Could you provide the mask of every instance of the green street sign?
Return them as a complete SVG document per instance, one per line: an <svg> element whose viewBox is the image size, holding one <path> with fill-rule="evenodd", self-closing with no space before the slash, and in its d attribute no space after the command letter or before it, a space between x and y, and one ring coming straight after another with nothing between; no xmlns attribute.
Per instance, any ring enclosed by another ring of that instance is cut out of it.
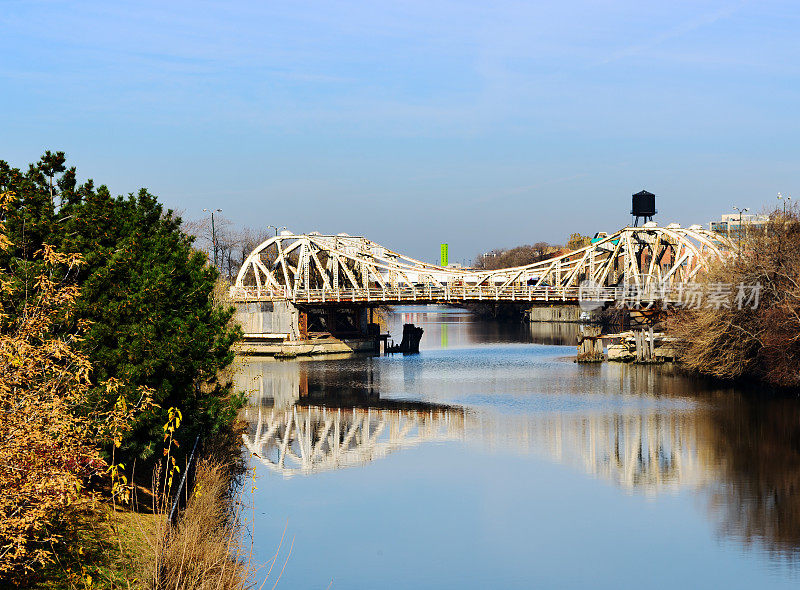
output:
<svg viewBox="0 0 800 590"><path fill-rule="evenodd" d="M440 250L440 266L447 267L449 262L448 259L448 243L442 243Z"/></svg>

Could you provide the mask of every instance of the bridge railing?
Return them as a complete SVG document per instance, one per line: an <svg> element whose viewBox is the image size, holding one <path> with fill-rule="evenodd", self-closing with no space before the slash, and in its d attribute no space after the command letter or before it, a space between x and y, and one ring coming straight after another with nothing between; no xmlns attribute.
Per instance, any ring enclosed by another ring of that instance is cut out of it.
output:
<svg viewBox="0 0 800 590"><path fill-rule="evenodd" d="M392 303L406 302L515 301L568 301L577 302L581 295L579 287L565 287L514 285L470 285L466 284L437 286L429 285L402 285L372 286L368 288L310 289L301 289L294 294L287 288L235 287L231 289L231 297L237 301L274 301L283 300L295 303L310 303L331 304L345 302L371 303L386 302ZM613 293L600 297L604 301L613 301Z"/></svg>
<svg viewBox="0 0 800 590"><path fill-rule="evenodd" d="M492 301L497 302L567 302L574 303L591 300L600 302L647 303L662 301L671 303L680 302L684 295L680 286L663 286L655 285L644 287L632 284L591 290L578 287L534 286L515 284L503 286L499 285L472 285L468 284L420 285L398 284L384 287L373 285L368 288L341 288L299 289L296 293L285 287L274 288L256 287L232 287L230 294L232 300L240 302L276 301L313 304L362 303L431 303L440 302L447 303Z"/></svg>

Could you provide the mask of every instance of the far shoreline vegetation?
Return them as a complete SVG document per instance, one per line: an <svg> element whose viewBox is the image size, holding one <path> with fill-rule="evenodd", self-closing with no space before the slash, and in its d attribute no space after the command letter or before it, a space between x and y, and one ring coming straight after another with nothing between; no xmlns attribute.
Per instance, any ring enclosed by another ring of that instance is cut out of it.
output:
<svg viewBox="0 0 800 590"><path fill-rule="evenodd" d="M473 263L473 267L483 270L493 270L505 268L522 266L539 262L558 256L567 252L585 247L591 243L591 237L582 235L574 232L564 246L545 242L539 242L508 248L496 248L476 257Z"/></svg>
<svg viewBox="0 0 800 590"><path fill-rule="evenodd" d="M769 221L763 229L750 231L736 240L737 251L725 260L715 264L699 280L709 291L714 285L729 284L758 285L760 296L757 307L722 306L718 309L706 307L678 311L669 322L669 330L680 341L679 362L688 372L729 381L759 383L781 393L796 395L800 390L800 214L794 205L786 210L776 209L769 213Z"/></svg>

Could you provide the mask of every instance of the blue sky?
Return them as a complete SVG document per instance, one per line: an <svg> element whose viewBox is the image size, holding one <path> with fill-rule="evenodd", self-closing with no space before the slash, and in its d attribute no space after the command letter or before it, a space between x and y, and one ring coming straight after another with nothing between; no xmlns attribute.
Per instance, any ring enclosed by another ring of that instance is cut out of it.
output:
<svg viewBox="0 0 800 590"><path fill-rule="evenodd" d="M117 194L145 186L190 217L199 217L204 207L220 207L234 223L367 236L396 250L434 261L440 241L450 242L451 260L468 260L486 249L542 240L562 243L571 232L613 231L629 222L630 195L644 187L658 195L659 222L704 223L737 205L757 210L775 204L777 191L799 197L800 5L794 2L394 2L78 2L1 0L0 6L0 157L17 166L35 160L46 149L64 149L82 177L106 183Z"/></svg>

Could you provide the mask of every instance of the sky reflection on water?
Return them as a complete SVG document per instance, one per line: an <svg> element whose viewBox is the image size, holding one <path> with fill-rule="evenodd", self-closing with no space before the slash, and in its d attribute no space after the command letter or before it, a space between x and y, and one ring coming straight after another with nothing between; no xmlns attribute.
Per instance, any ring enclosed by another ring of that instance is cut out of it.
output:
<svg viewBox="0 0 800 590"><path fill-rule="evenodd" d="M755 588L796 587L800 581L800 411L795 400L756 402L741 393L653 368L611 364L584 366L571 362L576 325L509 326L478 320L456 310L422 310L393 315L393 334L408 320L426 329L419 356L358 357L311 361L241 360L237 384L250 392L251 404L242 412L250 424L245 447L257 469L255 545L259 559L271 558L286 523L295 544L280 587L362 588L697 587Z"/></svg>

